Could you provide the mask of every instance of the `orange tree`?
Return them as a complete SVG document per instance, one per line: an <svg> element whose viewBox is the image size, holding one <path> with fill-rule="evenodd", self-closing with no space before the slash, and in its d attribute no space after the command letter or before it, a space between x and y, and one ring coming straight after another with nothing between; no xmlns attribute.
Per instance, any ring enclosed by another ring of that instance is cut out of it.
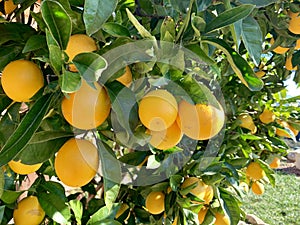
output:
<svg viewBox="0 0 300 225"><path fill-rule="evenodd" d="M13 220L17 224L190 224L236 224L245 216L240 207L242 199L249 187L257 194L262 194L265 183L275 185L272 167L278 167L280 157L286 154L287 147L283 138L295 139L299 129L299 111L297 104L298 97L288 97L284 81L291 78L297 83L300 79L299 67L300 29L300 5L294 0L202 0L181 1L177 0L84 0L1 0L0 5L0 69L1 73L0 118L0 224L6 224ZM23 186L30 177L30 186Z"/></svg>

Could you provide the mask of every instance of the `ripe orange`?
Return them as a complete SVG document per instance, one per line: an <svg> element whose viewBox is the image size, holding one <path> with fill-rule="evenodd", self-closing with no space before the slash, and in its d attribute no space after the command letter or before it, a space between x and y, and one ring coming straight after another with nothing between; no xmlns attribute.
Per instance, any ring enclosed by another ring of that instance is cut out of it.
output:
<svg viewBox="0 0 300 225"><path fill-rule="evenodd" d="M204 200L205 205L206 204L209 204L213 198L213 188L210 186L206 184L198 178L196 177L190 177L186 179L185 180L181 186L182 189L186 188L196 183L197 183L197 186L190 190L190 193L194 195L198 198Z"/></svg>
<svg viewBox="0 0 300 225"><path fill-rule="evenodd" d="M284 128L287 128L291 130L294 134L296 136L298 134L298 130L297 130L285 121L280 120L276 120L278 121L276 122ZM281 136L279 137L284 137L291 138L291 136L288 132L283 129L276 129L275 131L276 135Z"/></svg>
<svg viewBox="0 0 300 225"><path fill-rule="evenodd" d="M261 195L263 194L265 190L264 189L264 185L261 183L257 181L256 181L252 183L251 189L253 193L257 195Z"/></svg>
<svg viewBox="0 0 300 225"><path fill-rule="evenodd" d="M98 150L90 141L79 139L72 138L65 143L59 150L56 156L54 165L56 173L59 179L65 184L72 187L80 187L90 182L97 172L99 164Z"/></svg>
<svg viewBox="0 0 300 225"><path fill-rule="evenodd" d="M173 221L172 225L177 225L178 223L178 217L175 217L174 221Z"/></svg>
<svg viewBox="0 0 300 225"><path fill-rule="evenodd" d="M206 215L208 211L208 208L204 206L203 206L198 213L198 218L199 224L202 224L204 221Z"/></svg>
<svg viewBox="0 0 300 225"><path fill-rule="evenodd" d="M246 169L246 175L249 177L254 180L258 180L262 179L265 175L265 173L263 169L261 167L259 163L255 162L251 162Z"/></svg>
<svg viewBox="0 0 300 225"><path fill-rule="evenodd" d="M88 85L84 80L79 90L73 93L69 94L69 98L65 97L62 102L62 112L65 119L73 126L77 128L86 130L95 128L102 124L108 116L110 112L110 107L111 105L109 97L104 87L99 84L95 82L96 90Z"/></svg>
<svg viewBox="0 0 300 225"><path fill-rule="evenodd" d="M282 54L286 53L289 49L289 48L279 46L274 49L273 50L274 52L278 54ZM274 38L273 37L270 41L270 44L273 45L275 41L274 42Z"/></svg>
<svg viewBox="0 0 300 225"><path fill-rule="evenodd" d="M4 2L4 10L6 15L8 15L12 13L17 7L18 6L14 4L13 1L14 0L8 0ZM1 15L2 15L1 11L0 14ZM1 3L2 0L0 0Z"/></svg>
<svg viewBox="0 0 300 225"><path fill-rule="evenodd" d="M299 12L293 13L295 12L289 11L290 20L289 23L289 28L288 26L289 31L290 31L295 34L300 34L300 21Z"/></svg>
<svg viewBox="0 0 300 225"><path fill-rule="evenodd" d="M218 212L216 213L215 214L215 219L216 219L214 223L214 225L230 225L230 220L228 216L224 214L222 214Z"/></svg>
<svg viewBox="0 0 300 225"><path fill-rule="evenodd" d="M275 169L279 167L280 165L280 159L277 157L275 157L270 164L269 164L271 168Z"/></svg>
<svg viewBox="0 0 300 225"><path fill-rule="evenodd" d="M295 50L299 50L300 48L300 39L299 39L296 41Z"/></svg>
<svg viewBox="0 0 300 225"><path fill-rule="evenodd" d="M88 52L92 52L97 50L98 48L96 43L93 38L90 37L85 34L75 34L70 37L70 38L67 46L65 52L68 56L69 58L69 62L73 60L75 56L81 53ZM73 72L77 72L78 71L74 64L70 64L69 66L69 70Z"/></svg>
<svg viewBox="0 0 300 225"><path fill-rule="evenodd" d="M165 90L154 90L145 95L141 100L139 104L139 109L138 111L139 117L143 125L152 131L161 131L165 130L172 125L175 121L177 116L178 108L176 100L174 96L169 92Z"/></svg>
<svg viewBox="0 0 300 225"><path fill-rule="evenodd" d="M165 202L164 204L165 198L165 194L162 192L151 192L146 198L145 206L148 211L152 214L159 214L163 212L164 212L165 208Z"/></svg>
<svg viewBox="0 0 300 225"><path fill-rule="evenodd" d="M24 164L19 161L15 161L13 160L8 163L9 166L15 173L23 175L29 174L34 172L38 170L42 165L42 163L35 164L31 165Z"/></svg>
<svg viewBox="0 0 300 225"><path fill-rule="evenodd" d="M245 113L241 114L238 118L239 122L240 122L239 126L247 129L251 131L252 134L256 133L257 129L257 128L254 123L252 118L249 114Z"/></svg>
<svg viewBox="0 0 300 225"><path fill-rule="evenodd" d="M295 70L297 70L297 66L293 67L292 62L292 56L288 56L286 59L285 68L290 71Z"/></svg>
<svg viewBox="0 0 300 225"><path fill-rule="evenodd" d="M261 122L267 124L275 121L276 116L275 115L272 111L266 108L265 108L263 112L259 115L259 118Z"/></svg>
<svg viewBox="0 0 300 225"><path fill-rule="evenodd" d="M8 97L15 101L20 102L28 102L44 85L44 80L42 72L38 66L34 63L30 61L24 60L18 60L10 62L3 70L1 80L4 91Z"/></svg>
<svg viewBox="0 0 300 225"><path fill-rule="evenodd" d="M18 203L16 208L14 209L13 216L14 221L15 225L40 225L43 220L45 216L45 212L44 211L41 207L38 201L38 198L34 196L30 196L23 199Z"/></svg>
<svg viewBox="0 0 300 225"><path fill-rule="evenodd" d="M124 85L125 86L129 87L132 81L132 74L130 69L129 66L126 66L125 71L125 73L121 76L116 79L118 81Z"/></svg>
<svg viewBox="0 0 300 225"><path fill-rule="evenodd" d="M255 73L258 78L262 78L266 73L265 71L259 71Z"/></svg>
<svg viewBox="0 0 300 225"><path fill-rule="evenodd" d="M225 118L224 112L220 104L219 109L211 105L199 104L191 104L184 100L182 100L179 104L177 123L184 134L193 139L198 140L206 140L211 138L218 134L222 128L224 124Z"/></svg>
<svg viewBox="0 0 300 225"><path fill-rule="evenodd" d="M171 148L175 146L180 142L182 135L181 131L176 122L174 122L167 130L159 131L150 131L151 138L149 142L150 142L150 144L156 148L161 150L165 150Z"/></svg>

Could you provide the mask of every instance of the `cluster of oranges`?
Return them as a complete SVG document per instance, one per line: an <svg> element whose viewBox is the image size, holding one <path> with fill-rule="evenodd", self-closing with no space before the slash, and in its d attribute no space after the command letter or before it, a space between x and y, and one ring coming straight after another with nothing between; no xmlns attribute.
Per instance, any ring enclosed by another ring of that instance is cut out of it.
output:
<svg viewBox="0 0 300 225"><path fill-rule="evenodd" d="M202 201L198 201L192 200L190 201L194 204L198 204L202 205L202 206L198 213L198 218L199 224L202 224L209 209L209 206L214 196L214 191L212 186L206 184L200 179L196 177L187 177L180 186L181 190L188 189L190 194L196 197ZM145 202L145 206L148 212L155 215L162 214L165 210L165 196L166 194L162 191L151 191L147 196ZM218 225L222 224L229 225L230 223L228 216L218 211L214 213L215 219L214 224ZM176 225L178 221L176 216L172 224ZM165 191L170 194L171 188L169 188ZM187 196L181 196L185 198Z"/></svg>
<svg viewBox="0 0 300 225"><path fill-rule="evenodd" d="M267 175L265 173L258 162L252 162L247 166L246 171L246 175L248 179L250 179L251 184L251 188L252 192L258 195L260 195L264 193L264 185L259 181L262 179Z"/></svg>

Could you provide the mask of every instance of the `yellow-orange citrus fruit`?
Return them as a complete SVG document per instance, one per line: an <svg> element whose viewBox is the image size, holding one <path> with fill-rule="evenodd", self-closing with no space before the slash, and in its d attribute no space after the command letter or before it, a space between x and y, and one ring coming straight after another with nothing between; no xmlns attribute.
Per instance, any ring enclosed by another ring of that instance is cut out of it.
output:
<svg viewBox="0 0 300 225"><path fill-rule="evenodd" d="M245 182L240 182L239 187L241 187L247 194L249 191L249 187L247 183Z"/></svg>
<svg viewBox="0 0 300 225"><path fill-rule="evenodd" d="M211 105L199 104L191 104L184 100L179 103L177 122L180 128L184 134L193 139L198 140L206 140L211 138L218 134L222 128L224 124L225 120L225 116L223 108L219 104L219 109Z"/></svg>
<svg viewBox="0 0 300 225"><path fill-rule="evenodd" d="M257 181L256 181L252 183L251 189L253 193L257 195L261 195L263 194L265 190L264 189L264 185L261 183Z"/></svg>
<svg viewBox="0 0 300 225"><path fill-rule="evenodd" d="M40 225L43 220L45 216L45 213L38 201L38 198L34 196L30 196L21 200L17 205L16 210L15 208L13 214L14 224L17 225Z"/></svg>
<svg viewBox="0 0 300 225"><path fill-rule="evenodd" d="M155 90L146 94L141 100L139 104L139 109L138 111L139 117L143 125L152 131L160 131L165 130L172 125L175 121L177 116L178 110L178 106L175 97L169 92L165 90Z"/></svg>
<svg viewBox="0 0 300 225"><path fill-rule="evenodd" d="M291 136L287 131L283 129L284 128L290 129L296 137L297 133L298 135L298 130L297 130L285 121L279 120L277 120L277 123L282 126L283 128L280 129L278 129L276 128L275 132L277 136L291 138Z"/></svg>
<svg viewBox="0 0 300 225"><path fill-rule="evenodd" d="M177 225L178 223L178 217L175 217L174 221L173 221L172 225Z"/></svg>
<svg viewBox="0 0 300 225"><path fill-rule="evenodd" d="M216 214L215 212L215 217L216 221L215 219L214 225L230 225L230 221L229 217L224 214L222 214L218 212Z"/></svg>
<svg viewBox="0 0 300 225"><path fill-rule="evenodd" d="M208 211L208 207L203 206L198 213L198 218L199 224L202 224L204 221L206 215Z"/></svg>
<svg viewBox="0 0 300 225"><path fill-rule="evenodd" d="M299 130L298 130L291 125L289 123L289 128L293 133L296 137L299 132Z"/></svg>
<svg viewBox="0 0 300 225"><path fill-rule="evenodd" d="M299 12L295 13L291 11L289 11L290 20L289 23L289 28L288 26L289 31L290 31L295 34L300 34L300 21Z"/></svg>
<svg viewBox="0 0 300 225"><path fill-rule="evenodd" d="M257 129L257 128L254 123L252 118L249 114L245 113L241 114L238 118L239 122L240 122L239 126L247 129L251 131L252 134L256 133Z"/></svg>
<svg viewBox="0 0 300 225"><path fill-rule="evenodd" d="M149 142L150 144L156 148L161 150L165 150L171 148L175 146L180 142L182 135L181 131L176 122L174 122L170 127L165 130L161 131L150 131L151 138Z"/></svg>
<svg viewBox="0 0 300 225"><path fill-rule="evenodd" d="M255 162L252 162L247 166L246 171L246 175L252 179L254 180L258 180L262 179L265 175L265 173L263 169L261 167L259 163Z"/></svg>
<svg viewBox="0 0 300 225"><path fill-rule="evenodd" d="M196 183L197 183L196 187L190 190L190 193L194 195L198 198L204 200L205 205L206 204L209 204L213 198L213 188L209 185L206 184L198 178L196 177L190 177L186 179L185 180L181 186L183 189L195 184Z"/></svg>
<svg viewBox="0 0 300 225"><path fill-rule="evenodd" d="M11 62L7 64L2 73L1 83L4 91L8 97L15 101L20 102L28 102L44 85L44 80L42 72L38 66L34 63L30 61L24 60L17 60Z"/></svg>
<svg viewBox="0 0 300 225"><path fill-rule="evenodd" d="M116 79L118 81L123 84L123 85L128 87L128 85L129 87L132 81L132 74L130 69L129 66L126 66L125 71L125 73L121 76Z"/></svg>
<svg viewBox="0 0 300 225"><path fill-rule="evenodd" d="M274 52L278 54L282 54L286 53L289 49L289 48L279 46L274 49L273 50ZM275 42L273 38L270 40L270 44L273 45L274 43Z"/></svg>
<svg viewBox="0 0 300 225"><path fill-rule="evenodd" d="M280 165L280 159L277 157L275 157L270 164L269 164L271 168L275 169L279 167Z"/></svg>
<svg viewBox="0 0 300 225"><path fill-rule="evenodd" d="M293 67L292 62L292 56L288 56L286 59L285 68L290 71L295 70L297 70L297 66Z"/></svg>
<svg viewBox="0 0 300 225"><path fill-rule="evenodd" d="M267 124L275 121L276 116L275 115L272 111L266 108L265 108L263 112L259 115L259 118L261 122Z"/></svg>
<svg viewBox="0 0 300 225"><path fill-rule="evenodd" d="M65 184L72 187L80 187L90 182L96 174L98 169L99 163L98 150L90 141L86 140L72 138L67 141L59 150L56 156L54 165L56 173L59 179Z"/></svg>
<svg viewBox="0 0 300 225"><path fill-rule="evenodd" d="M19 161L15 161L13 160L8 163L8 164L11 169L16 173L19 174L24 175L32 173L36 171L41 167L42 163L35 164L31 165L24 164Z"/></svg>
<svg viewBox="0 0 300 225"><path fill-rule="evenodd" d="M125 203L122 203L119 209L116 214L115 218L118 218L122 215L129 209L129 205ZM125 220L125 221L128 220L128 219L130 215L130 214L129 212Z"/></svg>
<svg viewBox="0 0 300 225"><path fill-rule="evenodd" d="M266 73L265 71L258 71L255 73L258 78L262 78Z"/></svg>
<svg viewBox="0 0 300 225"><path fill-rule="evenodd" d="M111 105L109 97L105 88L96 82L94 84L96 89L92 88L87 82L83 81L81 86L79 90L73 93L69 94L69 98L65 97L62 102L62 112L65 119L73 126L77 128L86 130L95 128L102 124L107 118L110 112L110 107Z"/></svg>
<svg viewBox="0 0 300 225"><path fill-rule="evenodd" d="M7 15L12 13L17 7L18 6L14 4L13 1L14 0L8 0L4 2L4 10L6 15L7 13ZM1 3L3 1L1 0L0 0ZM1 15L2 15L1 11L0 14Z"/></svg>
<svg viewBox="0 0 300 225"><path fill-rule="evenodd" d="M299 50L300 48L300 39L299 39L296 41L295 50Z"/></svg>
<svg viewBox="0 0 300 225"><path fill-rule="evenodd" d="M165 194L162 192L158 192L154 191L154 192L149 193L147 197L146 198L145 206L148 211L152 214L159 214L163 212L164 212L165 208L165 202L164 204L165 198Z"/></svg>
<svg viewBox="0 0 300 225"><path fill-rule="evenodd" d="M96 43L93 38L92 38L85 34L75 34L70 37L70 38L65 51L69 58L69 62L73 60L75 56L81 53L90 52L96 51L98 48ZM74 65L70 63L69 67L70 71L76 72L78 71Z"/></svg>

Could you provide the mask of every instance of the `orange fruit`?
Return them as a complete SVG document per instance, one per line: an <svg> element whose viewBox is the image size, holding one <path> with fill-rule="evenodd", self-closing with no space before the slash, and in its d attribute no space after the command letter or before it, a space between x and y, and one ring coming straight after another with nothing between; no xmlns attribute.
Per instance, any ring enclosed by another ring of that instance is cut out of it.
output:
<svg viewBox="0 0 300 225"><path fill-rule="evenodd" d="M69 94L69 97L65 97L62 101L62 113L67 122L73 126L80 129L86 130L95 128L102 124L107 118L110 112L110 107L111 105L109 97L105 88L96 82L93 84L96 86L96 90L86 83L83 79L82 85L79 90L73 93Z"/></svg>
<svg viewBox="0 0 300 225"><path fill-rule="evenodd" d="M246 171L246 175L252 179L254 180L258 180L262 179L265 175L265 173L263 169L261 167L259 163L255 162L252 162L247 166Z"/></svg>
<svg viewBox="0 0 300 225"><path fill-rule="evenodd" d="M287 128L291 130L295 136L298 134L298 130L297 130L289 124L286 122L281 120L277 120L277 123L283 127L283 128ZM281 128L282 129L278 129L276 128L275 132L277 136L291 138L291 135L285 130Z"/></svg>
<svg viewBox="0 0 300 225"><path fill-rule="evenodd" d="M184 134L193 139L198 140L206 140L211 138L218 134L222 128L224 124L225 120L225 115L222 107L219 104L219 109L211 105L199 104L201 103L195 105L191 104L184 100L179 103L177 123Z"/></svg>
<svg viewBox="0 0 300 225"><path fill-rule="evenodd" d="M125 203L122 203L119 209L116 214L115 218L118 218L122 215L129 209L129 205ZM129 219L130 215L130 214L129 212L125 220L125 221Z"/></svg>
<svg viewBox="0 0 300 225"><path fill-rule="evenodd" d="M174 96L169 92L165 90L155 90L146 94L141 100L139 104L139 109L138 111L139 117L143 125L152 131L161 131L165 130L172 125L175 121L177 116L178 108L176 100Z"/></svg>
<svg viewBox="0 0 300 225"><path fill-rule="evenodd" d="M15 161L13 160L8 163L8 164L11 169L12 170L16 173L19 174L24 175L32 173L38 170L42 165L42 163L35 164L31 165L24 164L19 161Z"/></svg>
<svg viewBox="0 0 300 225"><path fill-rule="evenodd" d="M66 48L65 52L68 56L69 58L68 62L72 61L76 55L81 54L79 53L91 52L96 51L98 48L96 43L93 38L92 38L85 34L75 34L71 36L70 35L69 41ZM69 70L73 72L77 72L78 71L74 64L70 64L69 66Z"/></svg>
<svg viewBox="0 0 300 225"><path fill-rule="evenodd" d="M258 78L262 78L266 73L265 71L258 71L255 73Z"/></svg>
<svg viewBox="0 0 300 225"><path fill-rule="evenodd" d="M272 111L266 108L265 108L263 112L259 115L259 118L261 122L267 124L275 121L276 116L275 115Z"/></svg>
<svg viewBox="0 0 300 225"><path fill-rule="evenodd" d="M290 71L295 70L297 70L297 66L293 67L292 62L292 56L288 56L286 59L285 68Z"/></svg>
<svg viewBox="0 0 300 225"><path fill-rule="evenodd" d="M282 54L286 53L289 49L289 48L279 46L274 49L273 50L274 52L278 54ZM274 38L273 37L270 41L270 44L273 45L275 41L274 42Z"/></svg>
<svg viewBox="0 0 300 225"><path fill-rule="evenodd" d="M178 217L175 217L174 221L173 221L172 225L177 225L178 223Z"/></svg>
<svg viewBox="0 0 300 225"><path fill-rule="evenodd" d="M129 66L126 66L125 71L125 73L121 76L116 79L118 81L124 85L125 86L129 87L132 81L132 74L130 69Z"/></svg>
<svg viewBox="0 0 300 225"><path fill-rule="evenodd" d="M215 219L216 219L214 223L214 225L230 225L230 220L228 216L224 214L222 214L218 212L216 213L215 214Z"/></svg>
<svg viewBox="0 0 300 225"><path fill-rule="evenodd" d="M165 130L161 131L149 131L151 136L149 143L156 148L161 150L165 150L171 148L175 146L180 142L182 135L181 131L176 122L175 123Z"/></svg>
<svg viewBox="0 0 300 225"><path fill-rule="evenodd" d="M265 190L264 189L264 185L261 183L257 181L254 181L252 184L251 189L253 193L257 195L261 195L263 194Z"/></svg>
<svg viewBox="0 0 300 225"><path fill-rule="evenodd" d="M204 206L203 206L198 213L198 218L199 224L202 224L204 221L206 215L208 211L208 208Z"/></svg>
<svg viewBox="0 0 300 225"><path fill-rule="evenodd" d="M213 188L210 186L206 184L198 178L196 177L190 177L186 179L185 180L181 186L182 189L186 188L196 183L197 183L196 187L190 190L190 193L194 195L198 198L204 200L205 205L206 204L209 204L213 198Z"/></svg>
<svg viewBox="0 0 300 225"><path fill-rule="evenodd" d="M34 196L30 196L23 199L18 203L16 208L14 209L13 214L14 224L17 225L37 225L41 224L45 216L45 212L44 211L41 207L38 201L38 198Z"/></svg>
<svg viewBox="0 0 300 225"><path fill-rule="evenodd" d="M165 194L162 192L151 192L146 198L145 206L148 211L152 214L154 214L156 215L161 213L164 212L165 208L165 202L164 204L165 198Z"/></svg>
<svg viewBox="0 0 300 225"><path fill-rule="evenodd" d="M275 157L270 164L269 164L271 168L275 169L279 167L280 165L280 159L277 157Z"/></svg>
<svg viewBox="0 0 300 225"><path fill-rule="evenodd" d="M12 13L17 7L18 6L14 4L13 0L8 0L4 2L4 10L6 15L8 15ZM1 3L3 1L1 0L0 0ZM0 14L1 15L2 15L1 11Z"/></svg>
<svg viewBox="0 0 300 225"><path fill-rule="evenodd" d="M295 13L291 11L289 11L289 14L290 18L288 30L295 34L300 34L300 21L299 12Z"/></svg>
<svg viewBox="0 0 300 225"><path fill-rule="evenodd" d="M247 129L251 131L252 134L256 133L257 129L257 128L254 123L252 118L249 114L245 113L241 114L238 118L239 122L240 122L239 126Z"/></svg>
<svg viewBox="0 0 300 225"><path fill-rule="evenodd" d="M300 48L300 39L299 39L296 41L295 50L299 50Z"/></svg>
<svg viewBox="0 0 300 225"><path fill-rule="evenodd" d="M34 63L30 61L24 60L17 60L13 61L6 65L2 73L1 83L4 91L8 97L15 101L20 102L29 102L32 97L44 86L44 80L42 72L38 66Z"/></svg>
<svg viewBox="0 0 300 225"><path fill-rule="evenodd" d="M90 182L96 174L98 169L99 163L98 151L96 147L89 141L81 139L72 138L67 141L59 150L56 156L54 165L56 173L59 179L65 184L72 187L80 187Z"/></svg>

